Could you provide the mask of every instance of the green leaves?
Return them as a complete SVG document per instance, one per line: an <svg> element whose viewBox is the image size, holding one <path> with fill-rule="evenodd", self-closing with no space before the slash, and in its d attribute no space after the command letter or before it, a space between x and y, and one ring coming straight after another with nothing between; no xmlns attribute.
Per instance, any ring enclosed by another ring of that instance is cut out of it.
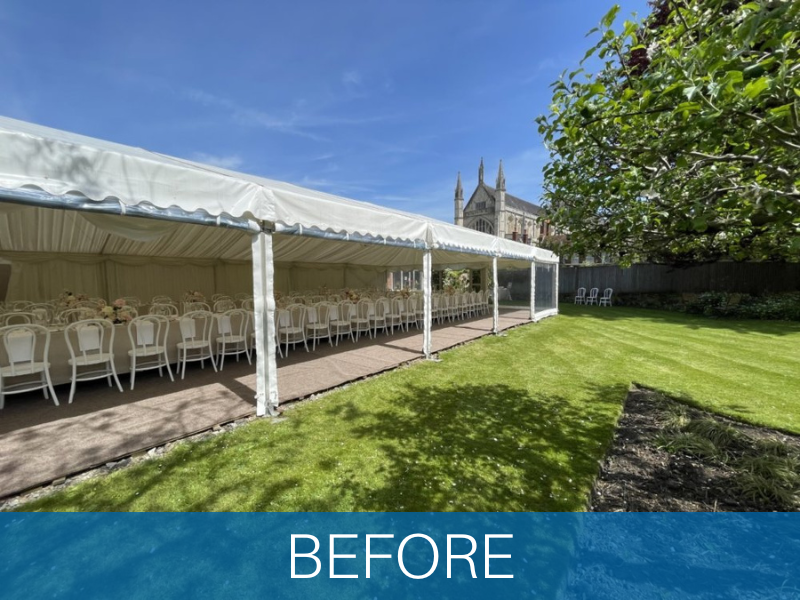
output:
<svg viewBox="0 0 800 600"><path fill-rule="evenodd" d="M760 94L768 89L770 85L770 79L766 77L760 77L759 79L751 81L745 86L743 94L747 98L751 100L757 98Z"/></svg>
<svg viewBox="0 0 800 600"><path fill-rule="evenodd" d="M602 19L601 23L603 27L608 28L612 25L618 14L620 9L620 5L614 5L606 14Z"/></svg>
<svg viewBox="0 0 800 600"><path fill-rule="evenodd" d="M568 245L590 252L601 248L624 257L676 263L732 257L738 259L780 258L797 261L800 255L792 241L800 235L800 147L800 35L800 2L748 3L731 12L729 0L688 0L676 14L671 0L657 0L650 25L626 21L620 35L610 29L620 10L615 6L604 16L596 35L597 42L586 56L613 57L628 48L623 64L610 60L595 74L570 75L568 84L554 90L551 116L538 120L542 136L553 153L545 174L545 198L551 207L549 217L558 227L570 232Z"/></svg>

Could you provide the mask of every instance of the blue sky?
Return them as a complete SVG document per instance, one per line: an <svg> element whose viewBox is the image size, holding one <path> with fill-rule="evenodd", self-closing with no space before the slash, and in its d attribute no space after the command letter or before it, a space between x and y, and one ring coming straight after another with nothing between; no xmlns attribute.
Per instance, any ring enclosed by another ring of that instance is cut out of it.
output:
<svg viewBox="0 0 800 600"><path fill-rule="evenodd" d="M230 1L47 2L7 0L0 5L0 65L0 114L75 132L226 167L451 221L455 178L461 170L467 195L475 188L480 157L485 157L487 178L493 185L499 159L503 158L509 192L535 202L540 195L541 167L548 161L533 119L548 109L550 84L565 69L574 68L592 42L584 37L613 3L602 0L454 1L449 0L244 2ZM621 16L648 14L646 0L621 0Z"/></svg>

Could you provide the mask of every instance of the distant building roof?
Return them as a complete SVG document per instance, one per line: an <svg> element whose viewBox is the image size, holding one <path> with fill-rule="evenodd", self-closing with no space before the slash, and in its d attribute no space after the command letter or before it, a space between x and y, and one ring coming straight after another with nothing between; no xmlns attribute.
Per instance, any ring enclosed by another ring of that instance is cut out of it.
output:
<svg viewBox="0 0 800 600"><path fill-rule="evenodd" d="M507 209L511 209L519 211L533 214L538 216L543 211L542 207L529 202L512 195L513 194L505 193L505 198ZM489 195L493 197L495 193L495 189L482 182L478 187L478 189L483 188Z"/></svg>

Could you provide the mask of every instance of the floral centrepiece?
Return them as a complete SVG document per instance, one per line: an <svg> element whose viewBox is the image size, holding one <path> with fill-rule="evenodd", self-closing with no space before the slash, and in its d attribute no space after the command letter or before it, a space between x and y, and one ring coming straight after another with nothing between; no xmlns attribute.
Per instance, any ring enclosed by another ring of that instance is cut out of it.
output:
<svg viewBox="0 0 800 600"><path fill-rule="evenodd" d="M346 299L354 303L358 302L361 298L360 294L357 290L345 289L344 288L343 293Z"/></svg>
<svg viewBox="0 0 800 600"><path fill-rule="evenodd" d="M134 313L131 307L127 306L124 299L121 298L114 301L111 305L103 306L98 313L98 317L109 320L116 324L125 323L130 322L134 317Z"/></svg>
<svg viewBox="0 0 800 600"><path fill-rule="evenodd" d="M80 293L76 294L66 289L59 295L58 302L58 308L63 309L74 308L80 302L86 301L89 299L87 295Z"/></svg>
<svg viewBox="0 0 800 600"><path fill-rule="evenodd" d="M187 291L184 293L183 300L186 302L205 302L206 299L202 292L196 291Z"/></svg>

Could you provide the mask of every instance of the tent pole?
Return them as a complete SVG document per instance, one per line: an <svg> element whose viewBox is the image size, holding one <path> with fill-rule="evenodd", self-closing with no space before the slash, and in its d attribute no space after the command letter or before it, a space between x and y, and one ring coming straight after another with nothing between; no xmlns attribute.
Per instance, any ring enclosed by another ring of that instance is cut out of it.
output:
<svg viewBox="0 0 800 600"><path fill-rule="evenodd" d="M264 228L261 232L253 235L251 239L253 270L253 281L254 311L255 319L254 328L256 336L256 359L257 383L256 388L257 416L276 415L278 403L277 370L275 351L275 304L273 290L274 269L271 231Z"/></svg>
<svg viewBox="0 0 800 600"><path fill-rule="evenodd" d="M530 272L531 276L530 291L530 320L535 322L535 311L536 275L536 262L534 259L531 263Z"/></svg>
<svg viewBox="0 0 800 600"><path fill-rule="evenodd" d="M424 314L423 347L423 352L426 359L431 359L432 355L432 335L431 331L432 327L432 253L430 249L426 249L423 256L423 276Z"/></svg>
<svg viewBox="0 0 800 600"><path fill-rule="evenodd" d="M498 278L498 262L497 257L493 257L492 262L493 284L493 328L492 330L495 335L499 335L499 301Z"/></svg>

